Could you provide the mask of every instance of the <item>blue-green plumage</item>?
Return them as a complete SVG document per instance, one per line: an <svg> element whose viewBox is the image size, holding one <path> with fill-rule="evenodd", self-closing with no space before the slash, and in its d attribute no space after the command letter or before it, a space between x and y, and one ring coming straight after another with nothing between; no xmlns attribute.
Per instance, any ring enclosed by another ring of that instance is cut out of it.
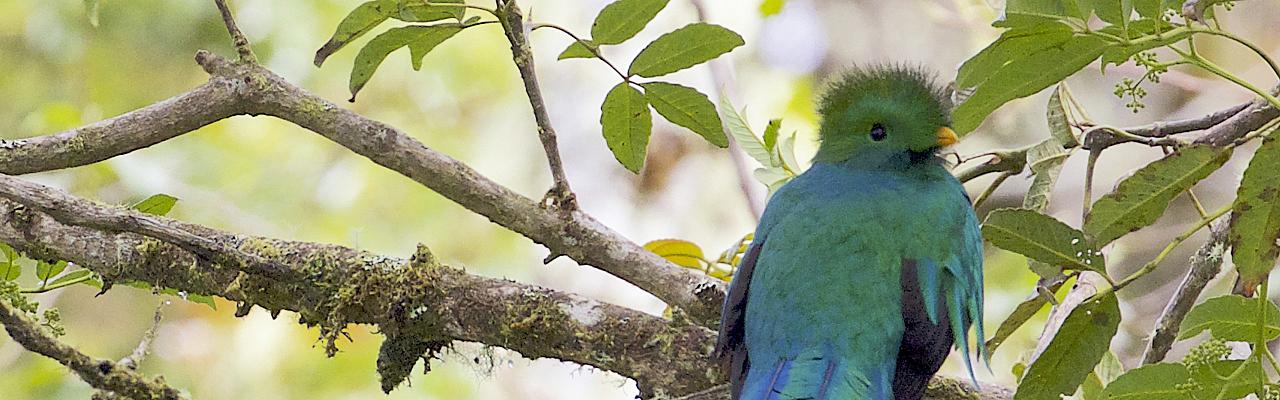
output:
<svg viewBox="0 0 1280 400"><path fill-rule="evenodd" d="M752 244L739 268L726 301L717 350L728 364L736 399L919 399L929 377L935 373L954 341L968 358L968 327L976 325L981 339L982 251L977 221L962 186L947 172L935 151L955 138L947 128L946 102L924 73L911 69L884 68L854 71L832 86L820 106L822 143L813 167L782 187L769 202Z"/></svg>

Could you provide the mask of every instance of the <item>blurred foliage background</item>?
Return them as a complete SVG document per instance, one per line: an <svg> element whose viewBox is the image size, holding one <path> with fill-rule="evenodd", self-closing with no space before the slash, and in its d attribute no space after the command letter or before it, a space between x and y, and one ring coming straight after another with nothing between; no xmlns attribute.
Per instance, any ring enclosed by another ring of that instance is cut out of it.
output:
<svg viewBox="0 0 1280 400"><path fill-rule="evenodd" d="M301 128L270 118L237 117L143 150L90 166L24 177L108 203L128 204L159 192L182 198L171 217L240 233L341 244L403 257L423 242L446 262L479 274L505 277L578 293L658 314L664 304L615 278L563 258L545 266L539 262L546 250L473 214L414 183ZM231 55L230 41L210 0L103 1L96 28L79 0L0 0L0 138L12 139L49 134L133 110L190 89L207 78L191 58L199 48ZM957 65L995 38L999 2L972 0L788 0L778 13L766 12L754 1L706 1L709 20L743 34L748 45L725 56L733 80L717 88L706 66L678 72L671 79L709 93L728 92L758 130L769 118L784 117L783 130L798 130L801 158L814 151L812 99L825 77L857 63L904 62L924 64L949 81ZM288 312L274 320L258 309L245 318L233 318L233 305L219 299L217 309L122 286L96 298L94 289L81 286L38 296L43 305L60 307L69 333L64 339L97 357L120 358L132 351L159 301L169 302L152 354L142 368L201 398L365 398L381 396L373 367L380 338L357 325L336 358L326 360L313 332L299 326ZM731 246L754 225L728 153L665 121L657 121L645 170L637 177L615 162L599 133L599 102L617 78L597 60L554 60L570 39L542 30L532 38L543 90L560 138L568 175L585 210L637 242L666 238L688 239L711 251ZM429 54L421 73L409 69L405 50L391 55L351 109L393 125L529 197L538 197L551 185L528 106L500 28L494 25L464 32ZM616 375L553 360L527 360L501 349L459 343L445 360L391 394L391 398L470 399L630 399L637 393L634 385ZM234 0L239 23L265 65L286 78L335 102L343 102L354 49L340 52L320 69L311 64L312 55L358 0ZM1201 115L1250 99L1247 92L1200 74L1175 69L1148 90L1147 107L1135 115L1112 93L1114 83L1143 71L1128 65L1106 69L1090 68L1067 81L1094 118L1119 127ZM59 365L0 337L0 391L6 399L87 398L90 389ZM1170 294L1194 245L1187 245L1122 299L1125 321L1113 345L1122 362L1134 366L1152 322ZM1044 93L1007 105L955 149L962 155L1032 144L1047 136ZM1035 280L1022 257L988 248L986 330L991 333L1015 305L1030 293ZM1114 275L1128 273L1158 251L1152 244L1175 235L1196 212L1182 197L1159 224L1122 239L1109 253ZM1280 54L1280 10L1267 1L1243 1L1222 19L1228 29ZM526 0L521 4L536 19L586 33L593 17L609 0ZM606 56L625 61L653 37L697 19L689 0L675 0L637 39L606 51ZM1159 156L1159 150L1129 144L1104 153L1094 193L1102 193L1119 177ZM1044 312L1004 345L980 380L1012 384L1011 366L1034 346ZM1266 67L1240 47L1205 39L1199 50L1233 72L1260 85L1270 85ZM1049 212L1069 223L1079 224L1084 157L1078 153L1066 166ZM1201 199L1215 206L1229 200L1244 165L1235 161L1196 188ZM984 209L1019 205L1028 180L1021 175L1002 187ZM1231 277L1221 278L1204 295L1215 296L1228 290ZM954 356L943 371L958 376L962 366ZM968 184L973 195L985 188L988 177Z"/></svg>

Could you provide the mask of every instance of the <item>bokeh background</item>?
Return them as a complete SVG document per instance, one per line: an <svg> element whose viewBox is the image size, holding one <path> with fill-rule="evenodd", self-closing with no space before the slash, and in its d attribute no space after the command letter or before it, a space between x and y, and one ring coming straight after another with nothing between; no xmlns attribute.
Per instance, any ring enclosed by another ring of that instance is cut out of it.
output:
<svg viewBox="0 0 1280 400"><path fill-rule="evenodd" d="M428 245L445 261L474 273L533 283L660 314L663 303L615 278L564 258L542 266L546 250L351 152L291 124L269 118L235 117L144 150L89 166L23 177L108 203L127 204L161 192L182 198L171 217L240 233L339 244L406 257L418 242ZM102 1L99 27L92 26L80 0L0 0L0 139L45 135L132 110L191 89L207 78L191 58L198 49L233 54L211 0ZM789 0L779 14L764 16L755 1L705 0L708 19L743 34L748 44L718 61L727 74L718 88L706 66L678 72L669 79L715 94L728 93L759 132L768 119L784 117L784 131L797 131L802 160L812 153L815 122L811 104L825 77L857 63L907 62L925 65L949 81L958 65L995 38L999 3L976 0ZM168 302L153 351L142 367L200 398L381 398L373 365L380 338L359 325L334 359L326 358L313 330L304 329L287 311L276 320L257 309L245 318L232 318L233 305L219 299L217 309L122 286L96 298L92 287L77 287L37 296L42 305L60 308L68 331L65 340L98 357L120 358L132 351L159 302ZM636 242L671 237L692 240L713 253L730 246L755 225L729 154L686 131L657 119L645 170L637 177L622 168L607 150L599 130L599 103L618 78L595 60L554 61L569 39L548 29L532 36L543 91L560 138L568 176L585 210ZM463 32L428 55L422 71L411 71L406 50L391 55L351 109L390 124L529 197L540 197L550 182L528 106L500 28L493 25ZM634 384L620 376L554 360L529 360L503 349L460 343L426 375L416 374L389 398L440 399L630 399L637 394ZM323 97L346 105L349 68L361 41L316 68L311 57L357 0L233 0L242 27L267 67ZM1096 121L1122 126L1203 114L1250 99L1247 92L1195 71L1175 70L1147 89L1146 108L1133 114L1111 93L1116 82L1143 72L1128 65L1105 70L1091 67L1067 81ZM31 354L0 334L0 397L7 399L87 398L91 389L53 361ZM1191 244L1169 257L1161 269L1122 294L1125 320L1112 348L1132 368L1152 323L1183 271ZM1048 136L1044 115L1046 93L1006 105L955 149L962 155L1032 144ZM986 330L991 333L1036 282L1023 257L988 248ZM1194 216L1192 206L1180 198L1159 223L1122 240L1108 251L1113 275L1137 269ZM1242 1L1222 19L1225 27L1280 55L1280 10L1270 1ZM608 0L526 0L521 3L536 21L555 23L585 34L595 14ZM623 65L650 39L697 19L690 0L675 0L635 39L604 52ZM1206 39L1199 48L1223 66L1264 87L1275 83L1265 66L1241 47ZM979 380L1012 384L1010 367L1034 347L1044 312L1005 344ZM1053 199L1052 214L1076 226L1080 221L1083 153L1069 160ZM1096 193L1160 153L1138 144L1109 149L1099 163ZM1200 198L1214 206L1230 200L1244 165L1238 158L1196 188ZM983 209L1018 205L1029 178L1017 175ZM1227 292L1231 277L1225 273L1206 293ZM943 372L960 376L963 366L954 354ZM968 184L973 195L985 188L989 177Z"/></svg>

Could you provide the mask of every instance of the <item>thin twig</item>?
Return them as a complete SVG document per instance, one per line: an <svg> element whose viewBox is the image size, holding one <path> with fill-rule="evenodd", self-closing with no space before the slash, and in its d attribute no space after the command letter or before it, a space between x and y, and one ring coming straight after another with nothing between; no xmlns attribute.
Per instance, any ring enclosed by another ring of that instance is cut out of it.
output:
<svg viewBox="0 0 1280 400"><path fill-rule="evenodd" d="M609 67L624 81L630 81L630 77L625 74L606 58L603 55L598 48L589 45L588 41L581 38L567 29L558 25L547 23L536 23L532 25L531 31L543 28L551 28L560 31L573 39L585 48L597 59L601 61Z"/></svg>
<svg viewBox="0 0 1280 400"><path fill-rule="evenodd" d="M166 299L159 302L154 311L152 324L143 334L137 345L131 354L121 359L118 363L123 366L136 370L149 353L157 332L162 320L164 307L170 301Z"/></svg>
<svg viewBox="0 0 1280 400"><path fill-rule="evenodd" d="M758 222L764 208L762 186L754 177L745 153L733 135L727 135L729 143L729 153L739 185L740 190L754 219ZM707 62L713 84L716 88L715 93L734 99L735 87L726 65L730 61L718 58ZM705 6L701 0L691 0L700 22L708 22Z"/></svg>
<svg viewBox="0 0 1280 400"><path fill-rule="evenodd" d="M554 185L545 198L557 209L563 212L571 212L577 209L576 197L571 190L563 168L555 131L551 123L536 76L533 55L527 39L523 16L515 0L500 0L497 16L511 45L514 61L520 73L537 124L539 137L542 143L550 167Z"/></svg>
<svg viewBox="0 0 1280 400"><path fill-rule="evenodd" d="M1002 184L1010 177L1018 173L1020 171L1006 171L997 176L993 182L973 201L973 208L977 209L989 199L990 197L998 188Z"/></svg>
<svg viewBox="0 0 1280 400"><path fill-rule="evenodd" d="M234 47L236 48L240 61L246 63L258 63L256 57L247 38L239 29L225 0L215 0L215 3L221 14L225 26L233 41Z"/></svg>
<svg viewBox="0 0 1280 400"><path fill-rule="evenodd" d="M1226 249L1229 216L1224 216L1210 226L1210 238L1189 258L1189 269L1177 290L1164 309L1154 328L1142 359L1143 365L1162 362L1176 338L1182 321L1209 282L1220 273Z"/></svg>
<svg viewBox="0 0 1280 400"><path fill-rule="evenodd" d="M131 369L106 359L96 359L81 352L77 349L60 341L24 313L5 301L0 300L0 320L11 338L28 350L48 357L71 369L84 381L94 388L112 392L129 398L148 399L186 399L187 397L176 389L167 385L159 378L152 379L143 376Z"/></svg>
<svg viewBox="0 0 1280 400"><path fill-rule="evenodd" d="M1093 199L1092 192L1093 182L1096 165L1102 151L1099 149L1095 150L1089 150L1089 154L1087 160L1083 186L1082 207L1081 215L1082 219L1087 219Z"/></svg>

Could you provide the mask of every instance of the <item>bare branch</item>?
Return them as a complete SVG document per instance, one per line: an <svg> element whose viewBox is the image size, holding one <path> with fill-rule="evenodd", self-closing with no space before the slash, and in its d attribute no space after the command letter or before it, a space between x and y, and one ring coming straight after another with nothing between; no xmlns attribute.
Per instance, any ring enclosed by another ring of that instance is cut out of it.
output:
<svg viewBox="0 0 1280 400"><path fill-rule="evenodd" d="M987 174L996 172L1017 174L1022 171L1026 165L1026 155L1030 147L1018 149L992 152L990 159L982 163L953 173L960 182L967 182Z"/></svg>
<svg viewBox="0 0 1280 400"><path fill-rule="evenodd" d="M204 257L168 242L138 235L76 225L16 202L0 199L0 240L35 258L69 260L101 275L108 288L113 282L140 281L159 287L177 288L194 294L215 295L242 303L243 310L256 305L275 313L285 309L297 312L304 323L319 326L324 338L334 340L348 323L374 324L388 337L471 341L509 348L530 358L549 357L610 370L636 380L644 392L689 393L724 381L708 355L714 342L714 331L680 320L669 321L634 310L573 295L506 280L475 276L439 263L422 247L412 260L385 257L339 246L234 235L206 228L198 230L207 240L240 243L239 249L289 269L295 280L281 280L252 272L244 273L211 260L237 257ZM122 220L132 212L73 197L74 201L56 203L58 214L105 215ZM164 230L188 229L182 222L158 219ZM40 198L66 196L61 193L41 193ZM36 188L43 192L61 192L47 187Z"/></svg>
<svg viewBox="0 0 1280 400"><path fill-rule="evenodd" d="M121 359L118 363L123 366L136 370L141 363L146 357L150 353L151 345L155 338L163 317L163 309L169 300L162 300L156 307L153 316L152 324L144 333L138 344L131 354Z"/></svg>
<svg viewBox="0 0 1280 400"><path fill-rule="evenodd" d="M1164 309L1154 328L1147 348L1142 357L1142 364L1161 363L1176 339L1182 321L1209 282L1220 272L1226 250L1229 215L1221 218L1210 227L1210 237L1190 258L1188 271L1179 287Z"/></svg>
<svg viewBox="0 0 1280 400"><path fill-rule="evenodd" d="M247 272L260 274L278 279L291 279L294 273L285 266L238 248L241 244L232 235L220 234L203 227L129 210L110 209L97 207L86 207L87 201L31 182L0 174L0 196L44 212L65 223L110 231L132 232L178 245L186 249L223 265L232 266Z"/></svg>
<svg viewBox="0 0 1280 400"><path fill-rule="evenodd" d="M1218 146L1224 146L1263 126L1268 122L1280 117L1280 110L1272 106L1264 99L1259 98L1250 103L1247 108L1224 121L1206 130L1203 136L1197 139L1196 143L1206 143ZM1273 95L1280 94L1280 84L1270 90Z"/></svg>
<svg viewBox="0 0 1280 400"><path fill-rule="evenodd" d="M925 400L1007 400L1013 398L1014 391L1006 387L985 383L979 388L975 388L969 381L949 377L935 376L929 383L924 396ZM729 385L722 385L683 397L678 400L726 400L730 399Z"/></svg>
<svg viewBox="0 0 1280 400"><path fill-rule="evenodd" d="M132 369L106 359L97 359L83 353L71 346L61 342L23 312L4 300L0 300L0 321L12 339L30 351L46 356L64 365L73 371L92 387L135 399L186 399L186 395L164 383L162 378L150 379L139 374Z"/></svg>
<svg viewBox="0 0 1280 400"><path fill-rule="evenodd" d="M1236 115L1250 105L1250 103L1244 103L1200 117L1178 120L1156 122L1151 124L1122 129L1127 132L1138 137L1153 138L1162 138L1177 134L1191 132L1208 129L1217 125ZM1109 147L1116 144L1134 142L1135 138L1118 136L1104 130L1087 136L1084 145L1086 149Z"/></svg>
<svg viewBox="0 0 1280 400"><path fill-rule="evenodd" d="M244 84L223 76L213 76L209 81L186 93L119 116L74 129L50 135L18 140L0 140L0 173L15 175L54 170L90 164L154 145L220 120L243 113L239 98L235 93L236 87Z"/></svg>
<svg viewBox="0 0 1280 400"><path fill-rule="evenodd" d="M725 291L723 282L677 267L579 211L562 212L544 208L532 200L482 176L464 163L431 149L399 130L342 108L293 85L257 64L236 64L214 54L201 51L195 58L212 77L210 81L189 93L91 126L44 137L0 143L0 173L19 174L85 165L159 143L231 115L270 115L289 121L321 135L381 165L410 178L494 222L546 246L554 254L568 256L581 263L591 265L644 289L668 304L685 310L694 322L714 327Z"/></svg>
<svg viewBox="0 0 1280 400"><path fill-rule="evenodd" d="M752 169L748 164L746 154L734 135L726 135L729 143L729 153L739 185L741 191L754 219L758 222L763 212L764 207L763 200L765 196L762 191L763 185L754 179ZM728 96L732 101L735 87L729 69L724 65L730 61L721 57L707 62L713 84L717 90L714 93L720 96ZM706 8L701 0L692 0L699 22L708 22Z"/></svg>
<svg viewBox="0 0 1280 400"><path fill-rule="evenodd" d="M557 142L556 134L547 111L537 79L532 52L526 35L528 31L523 22L523 16L515 0L500 1L496 14L511 45L514 61L521 75L525 90L532 108L538 129L538 133L548 160L554 182L553 188L548 192L547 197L557 209L564 211L572 211L577 209L576 201L564 172Z"/></svg>
<svg viewBox="0 0 1280 400"><path fill-rule="evenodd" d="M233 44L237 51L240 61L246 63L257 63L257 59L252 50L249 42L243 33L239 29L225 0L215 0L215 4L219 10L225 26L233 40Z"/></svg>

